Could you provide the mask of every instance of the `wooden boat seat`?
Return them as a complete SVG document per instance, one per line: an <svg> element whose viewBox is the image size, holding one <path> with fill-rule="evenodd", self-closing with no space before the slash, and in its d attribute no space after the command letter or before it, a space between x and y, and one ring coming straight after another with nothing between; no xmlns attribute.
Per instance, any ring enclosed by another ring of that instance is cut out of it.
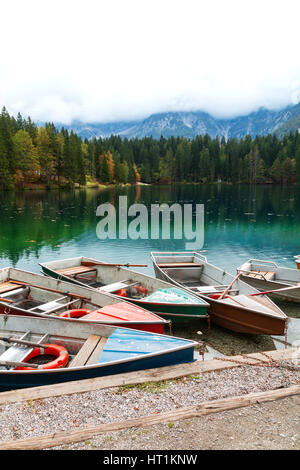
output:
<svg viewBox="0 0 300 470"><path fill-rule="evenodd" d="M204 266L201 264L197 264L193 262L177 262L175 263L158 263L157 266L161 268L184 268L195 267L199 268Z"/></svg>
<svg viewBox="0 0 300 470"><path fill-rule="evenodd" d="M69 363L68 367L78 367L91 364L95 364L99 362L100 357L103 350L108 339L106 338L91 334L87 339L79 351L73 359Z"/></svg>
<svg viewBox="0 0 300 470"><path fill-rule="evenodd" d="M246 274L249 275L247 276L254 278L262 279L262 277L263 275L266 280L273 280L275 277L275 272L269 271L252 271Z"/></svg>
<svg viewBox="0 0 300 470"><path fill-rule="evenodd" d="M83 266L79 265L81 266L76 266L57 270L57 273L62 274L68 276L74 276L77 274L88 273L86 272L96 271L96 269L95 267L91 267Z"/></svg>
<svg viewBox="0 0 300 470"><path fill-rule="evenodd" d="M21 288L20 287L20 285L18 284L13 283L13 282L8 281L0 284L0 294L13 290Z"/></svg>

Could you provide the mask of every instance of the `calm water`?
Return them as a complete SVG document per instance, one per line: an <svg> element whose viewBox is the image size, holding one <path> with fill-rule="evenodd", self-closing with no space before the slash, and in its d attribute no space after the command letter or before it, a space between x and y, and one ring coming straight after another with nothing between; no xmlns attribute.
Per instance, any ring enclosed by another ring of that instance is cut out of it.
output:
<svg viewBox="0 0 300 470"><path fill-rule="evenodd" d="M103 191L96 189L68 191L29 191L20 193L2 192L0 210L1 216L0 245L1 267L12 266L39 273L40 269L38 262L81 255L85 255L112 262L148 264L148 268L138 268L143 272L152 275L153 270L149 255L151 250L177 250L184 251L186 240L142 240L99 240L96 234L96 227L100 219L96 214L96 209L101 203L110 202L118 207L119 195L128 196L128 206L134 203L141 203L150 208L150 204L195 203L204 204L205 217L203 254L207 257L208 261L235 274L237 267L244 261L250 258L273 260L279 264L288 267L296 267L292 256L300 253L300 187L276 186L188 185L175 185L173 186L144 186L108 189ZM238 339L240 335L219 336L217 327L212 334L212 339L218 342L219 348L226 343L225 352L229 353L238 350L231 345ZM261 348L260 339L254 339L258 348ZM252 348L248 345L243 351L248 351Z"/></svg>
<svg viewBox="0 0 300 470"><path fill-rule="evenodd" d="M128 195L128 205L138 202L147 206L156 203L198 203L204 204L205 218L204 245L202 249L209 261L233 273L242 262L250 257L275 261L279 264L289 267L296 267L292 257L300 252L300 187L208 185L177 185L173 186L147 186L113 189L101 191L93 189L70 192L46 191L29 191L16 194L8 192L0 193L1 206L0 254L2 267L10 265L39 273L38 262L63 257L82 255L92 256L112 262L144 263L149 265L143 272L153 273L149 255L150 250L185 250L186 240L142 240L99 240L96 234L96 227L101 218L96 216L96 207L103 202L110 202L118 207L119 195Z"/></svg>

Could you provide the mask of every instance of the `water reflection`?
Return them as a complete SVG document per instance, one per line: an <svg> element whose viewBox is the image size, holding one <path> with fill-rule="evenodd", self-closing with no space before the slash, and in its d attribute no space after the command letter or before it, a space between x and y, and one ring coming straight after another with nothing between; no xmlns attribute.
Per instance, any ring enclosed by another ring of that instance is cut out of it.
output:
<svg viewBox="0 0 300 470"><path fill-rule="evenodd" d="M3 191L0 195L1 230L0 235L1 265L9 264L27 269L29 264L33 271L39 271L37 263L39 258L48 259L63 255L73 256L81 253L115 261L134 261L149 260L149 250L184 250L186 240L141 240L112 240L100 241L96 235L96 227L99 220L96 216L96 209L101 203L110 202L118 209L119 195L126 195L128 199L128 206L134 203L144 204L150 209L151 204L195 203L204 204L205 212L205 235L203 249L212 263L218 264L232 272L245 258L252 257L277 260L281 264L294 267L293 256L299 252L300 217L300 186L292 186L200 185L182 185L169 186L145 186L117 187L100 191L96 189L68 191L28 191L17 193Z"/></svg>
<svg viewBox="0 0 300 470"><path fill-rule="evenodd" d="M279 264L289 267L295 268L293 256L300 253L300 186L266 186L177 184L173 186L144 186L118 187L102 190L95 189L68 191L27 191L18 193L8 192L0 192L0 212L1 216L0 243L1 267L11 265L34 272L40 272L38 262L81 255L91 256L112 262L148 264L148 268L136 268L153 276L153 270L149 255L151 250L184 250L186 240L153 240L149 239L129 240L99 240L96 235L96 226L100 219L96 215L96 209L101 203L110 202L118 209L119 195L127 195L129 205L136 203L144 204L150 209L151 204L195 203L204 204L205 212L205 232L202 253L207 256L208 261L235 274L237 267L248 258L271 259ZM275 348L272 338L263 336L239 335L215 327L211 330L210 341L213 346L224 354L235 354L260 350L270 350ZM195 333L201 328L204 338L207 334L207 324L173 326L174 335L202 339ZM300 308L293 305L280 305L290 317L299 318Z"/></svg>

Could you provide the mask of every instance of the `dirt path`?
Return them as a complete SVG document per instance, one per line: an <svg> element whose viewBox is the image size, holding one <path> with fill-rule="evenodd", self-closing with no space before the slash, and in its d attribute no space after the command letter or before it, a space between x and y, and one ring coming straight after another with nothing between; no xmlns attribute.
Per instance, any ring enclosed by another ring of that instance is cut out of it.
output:
<svg viewBox="0 0 300 470"><path fill-rule="evenodd" d="M85 442L63 447L66 449L117 450L259 450L300 450L300 396L295 396L267 403L254 405L249 407L191 419L144 428L134 429L106 434Z"/></svg>

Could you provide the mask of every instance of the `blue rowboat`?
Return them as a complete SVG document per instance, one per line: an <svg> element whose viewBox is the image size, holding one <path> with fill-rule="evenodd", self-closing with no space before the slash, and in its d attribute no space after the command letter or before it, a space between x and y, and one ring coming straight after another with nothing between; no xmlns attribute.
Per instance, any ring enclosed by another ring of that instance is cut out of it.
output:
<svg viewBox="0 0 300 470"><path fill-rule="evenodd" d="M87 322L80 320L76 322L64 322L56 318L44 318L10 315L0 315L0 391L39 386L99 377L190 362L194 361L194 348L198 343L194 341L160 334ZM60 361L60 352L54 357L48 357L49 346L59 351L63 350L63 360Z"/></svg>

